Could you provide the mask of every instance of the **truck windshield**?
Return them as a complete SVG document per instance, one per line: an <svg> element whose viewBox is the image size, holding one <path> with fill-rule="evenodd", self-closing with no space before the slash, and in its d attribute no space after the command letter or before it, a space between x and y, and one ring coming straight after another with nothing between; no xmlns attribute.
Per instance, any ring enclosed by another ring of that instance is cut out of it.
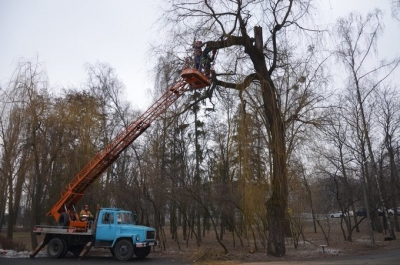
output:
<svg viewBox="0 0 400 265"><path fill-rule="evenodd" d="M120 212L118 213L117 214L117 222L120 224L134 224L134 220L132 214L133 213L125 212Z"/></svg>

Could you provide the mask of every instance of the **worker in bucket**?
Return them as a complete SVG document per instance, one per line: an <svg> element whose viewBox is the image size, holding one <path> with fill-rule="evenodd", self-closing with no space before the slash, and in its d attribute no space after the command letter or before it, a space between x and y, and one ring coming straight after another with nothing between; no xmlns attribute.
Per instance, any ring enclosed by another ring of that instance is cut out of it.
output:
<svg viewBox="0 0 400 265"><path fill-rule="evenodd" d="M214 61L216 53L216 49L205 48L204 52L203 50L202 61L203 65L204 73L207 78L211 78L211 63ZM212 56L210 56L210 52L212 51Z"/></svg>
<svg viewBox="0 0 400 265"><path fill-rule="evenodd" d="M193 45L193 49L195 62L195 68L200 71L203 69L201 69L202 65L201 61L202 55L202 42L200 41L195 41Z"/></svg>

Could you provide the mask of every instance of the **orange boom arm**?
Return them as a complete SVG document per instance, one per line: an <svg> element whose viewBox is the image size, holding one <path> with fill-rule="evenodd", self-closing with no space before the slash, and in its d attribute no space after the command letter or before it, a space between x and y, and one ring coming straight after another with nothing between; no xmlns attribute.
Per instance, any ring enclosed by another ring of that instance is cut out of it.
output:
<svg viewBox="0 0 400 265"><path fill-rule="evenodd" d="M66 212L70 213L75 212L74 208L77 203L82 197L85 190L117 159L123 150L124 150L148 128L152 122L168 109L169 106L173 103L190 88L201 89L211 84L209 80L201 73L195 69L185 69L182 73L182 78L170 88L144 113L134 121L128 125L125 129L102 150L97 153L70 182L62 191L60 200L55 204L47 214L47 216L53 216L58 221L62 212ZM78 220L73 220L72 215L70 226L79 227L83 225Z"/></svg>

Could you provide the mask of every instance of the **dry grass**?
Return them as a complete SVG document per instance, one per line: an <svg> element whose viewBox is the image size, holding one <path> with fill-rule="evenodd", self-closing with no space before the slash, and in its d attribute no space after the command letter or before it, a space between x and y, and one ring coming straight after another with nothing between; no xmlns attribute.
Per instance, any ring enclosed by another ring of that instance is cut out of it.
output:
<svg viewBox="0 0 400 265"><path fill-rule="evenodd" d="M290 261L310 260L329 256L350 255L374 251L383 251L390 248L400 248L400 239L392 241L384 241L386 234L374 233L375 245L372 245L366 220L361 224L359 233L353 232L353 242L344 241L340 225L340 218L328 220L331 228L330 233L329 245L325 240L320 228L317 228L317 233L314 233L312 222L308 221L304 221L304 232L305 240L300 239L296 249L292 238L286 238L286 256L279 258L267 255L260 242L258 242L257 247L251 242L244 241L245 246L240 246L238 238L234 247L231 233L225 233L223 242L229 251L227 254L223 253L222 247L216 242L214 232L207 232L205 237L202 238L202 243L200 247L197 246L194 238L189 240L188 244L181 239L179 248L176 241L168 239L166 251L161 251L160 247L155 248L151 255L167 257L193 262L205 264L232 264L246 262ZM18 231L14 235L14 243L26 246L26 250L31 250L29 232ZM321 245L328 245L323 252ZM41 242L43 235L37 240Z"/></svg>
<svg viewBox="0 0 400 265"><path fill-rule="evenodd" d="M296 261L309 260L331 256L348 255L359 254L374 251L384 251L388 249L400 247L400 239L392 241L384 241L385 234L374 232L375 245L372 245L369 231L365 219L360 226L360 232L353 231L352 242L345 241L340 226L340 218L329 219L330 229L329 242L326 242L319 226L315 234L311 220L304 221L304 241L301 237L298 245L296 249L292 238L286 238L286 256L279 258L267 255L266 251L258 241L257 247L250 242L243 246L239 246L239 242L236 237L236 247L233 247L231 234L225 234L223 242L230 252L223 254L222 248L218 244L213 233L209 231L202 241L202 246L197 248L194 242L190 243L188 247L184 246L178 249L175 242L168 242L168 247L166 252L156 251L158 255L175 257L179 256L183 259L189 262L194 262L206 264L225 264L250 262L289 261ZM321 245L327 245L323 250Z"/></svg>

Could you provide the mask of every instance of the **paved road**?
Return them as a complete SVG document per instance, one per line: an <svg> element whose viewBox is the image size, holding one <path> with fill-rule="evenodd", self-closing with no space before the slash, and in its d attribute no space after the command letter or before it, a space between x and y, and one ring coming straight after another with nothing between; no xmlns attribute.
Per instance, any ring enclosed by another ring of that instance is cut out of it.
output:
<svg viewBox="0 0 400 265"><path fill-rule="evenodd" d="M46 257L37 257L33 259L29 258L4 258L0 257L0 265L30 265L53 264L57 264L82 265L100 264L115 265L121 265L127 263L119 261L112 257L86 257L80 260L73 256L69 256L62 259L53 259ZM154 258L150 257L144 259L133 259L129 261L129 264L142 265L158 265L162 264L169 265L175 264L176 265L182 265L187 263L169 258L159 257Z"/></svg>
<svg viewBox="0 0 400 265"><path fill-rule="evenodd" d="M365 255L332 257L310 261L275 262L241 263L237 263L235 264L256 265L263 265L261 264L270 265L393 265L400 264L400 249L396 249L392 250L389 250L383 253L374 253ZM38 257L33 259L27 258L4 258L0 257L0 265L16 264L21 265L61 264L87 265L96 264L121 265L121 262L112 257L85 257L84 259L80 260L72 256L61 259L51 259L47 257ZM152 257L150 256L145 259L132 259L129 264L161 265L159 264L171 265L175 264L180 265L189 264L188 262L162 257ZM233 264L231 261L226 264Z"/></svg>

